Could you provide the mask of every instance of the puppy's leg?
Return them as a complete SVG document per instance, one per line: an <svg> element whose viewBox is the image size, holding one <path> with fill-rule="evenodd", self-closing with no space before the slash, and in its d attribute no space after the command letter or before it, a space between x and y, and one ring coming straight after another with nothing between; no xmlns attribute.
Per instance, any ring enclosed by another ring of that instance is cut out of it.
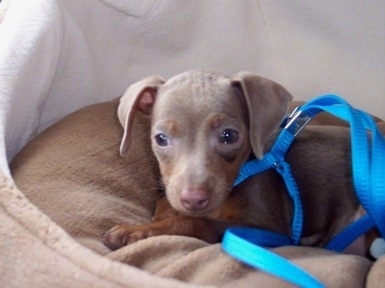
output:
<svg viewBox="0 0 385 288"><path fill-rule="evenodd" d="M124 246L149 237L163 235L177 235L188 236L198 238L210 243L215 243L220 241L225 230L229 227L242 224L233 221L221 220L203 217L195 217L180 215L179 216L177 211L173 209L165 197L163 197L158 200L154 217L152 222L147 224L130 226L131 225L117 225L102 235L102 239L104 244L111 249L115 250Z"/></svg>
<svg viewBox="0 0 385 288"><path fill-rule="evenodd" d="M135 226L117 225L102 235L103 243L108 247L113 250L146 238L154 236L167 235L176 235L187 236L201 239L209 243L216 243L220 241L225 229L236 224L230 222L224 221L201 217L201 218L180 215L147 224Z"/></svg>
<svg viewBox="0 0 385 288"><path fill-rule="evenodd" d="M177 211L171 206L169 202L165 196L162 197L157 200L157 202L156 207L154 215L152 219L152 222L155 222L163 220L167 218L168 218L179 215L178 211Z"/></svg>

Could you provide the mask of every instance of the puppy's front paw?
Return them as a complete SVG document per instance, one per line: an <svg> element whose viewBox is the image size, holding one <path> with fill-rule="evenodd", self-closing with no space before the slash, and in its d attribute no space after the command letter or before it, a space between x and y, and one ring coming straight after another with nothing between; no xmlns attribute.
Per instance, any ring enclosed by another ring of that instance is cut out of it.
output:
<svg viewBox="0 0 385 288"><path fill-rule="evenodd" d="M117 225L108 231L102 234L102 238L103 244L112 250L115 250L127 245L135 242L139 240L144 239L152 235L151 230L146 228L145 226L133 226Z"/></svg>

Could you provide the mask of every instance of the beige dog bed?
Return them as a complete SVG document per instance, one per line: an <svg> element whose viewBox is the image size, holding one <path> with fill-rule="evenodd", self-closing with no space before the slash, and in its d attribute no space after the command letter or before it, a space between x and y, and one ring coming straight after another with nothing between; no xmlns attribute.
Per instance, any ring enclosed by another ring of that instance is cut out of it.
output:
<svg viewBox="0 0 385 288"><path fill-rule="evenodd" d="M371 2L347 1L331 8L324 2L310 5L305 0L291 5L287 1L237 2L227 1L219 8L211 1L170 1L164 2L142 1L58 1L46 0L32 1L12 0L0 29L0 108L1 112L0 141L0 220L0 279L3 287L291 287L288 283L242 264L223 253L219 244L211 245L196 239L177 236L165 236L150 238L112 252L101 244L100 234L118 223L143 223L151 220L159 182L159 171L148 145L148 124L146 119L137 118L133 147L125 158L118 155L122 130L116 118L117 101L103 102L121 96L130 83L156 72L166 77L191 68L203 68L231 73L241 70L250 70L280 82L299 98L305 99L329 91L337 92L347 96L355 105L384 118L383 78L385 69L379 61L384 49L373 48L384 44L383 29L379 21L382 17L380 0ZM296 263L330 287L382 287L385 282L385 258L373 263L362 257L338 254L316 248L283 247L272 250ZM372 23L370 33L363 33L360 23ZM69 114L64 119L51 126L56 121ZM364 60L358 55L369 55ZM228 30L223 34L224 23Z"/></svg>
<svg viewBox="0 0 385 288"><path fill-rule="evenodd" d="M288 286L285 282L240 264L222 252L219 244L210 245L194 238L175 236L165 236L149 238L113 252L104 247L100 240L100 235L116 223L144 223L151 219L157 194L159 176L156 163L149 149L148 120L140 118L136 119L132 148L126 158L121 158L118 153L122 130L116 118L117 100L90 106L68 116L42 133L31 142L15 157L10 166L13 177L19 190L10 184L3 186L10 191L2 194L7 220L3 235L9 235L1 244L14 252L2 256L9 267L20 267L12 278L7 277L7 281L14 286L40 286L71 285L102 287L110 286L144 287L153 285L182 287L190 285L184 283L230 287L250 287L255 285L263 287ZM335 254L321 249L292 247L281 247L273 250L292 260L325 283L327 287L363 287L372 264L363 257ZM147 274L133 267L144 270L152 274ZM175 282L167 279L176 279L183 282ZM16 256L13 247L18 247Z"/></svg>

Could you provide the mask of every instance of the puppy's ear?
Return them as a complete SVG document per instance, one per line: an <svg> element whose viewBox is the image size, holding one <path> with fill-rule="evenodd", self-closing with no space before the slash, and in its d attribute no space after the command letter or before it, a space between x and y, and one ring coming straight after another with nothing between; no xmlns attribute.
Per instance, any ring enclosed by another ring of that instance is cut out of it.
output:
<svg viewBox="0 0 385 288"><path fill-rule="evenodd" d="M241 72L233 77L232 82L233 85L240 88L244 97L247 106L249 117L250 140L253 151L256 157L260 160L263 156L265 143L272 134L279 126L287 113L289 104L293 97L287 90L280 85L272 81L247 72Z"/></svg>
<svg viewBox="0 0 385 288"><path fill-rule="evenodd" d="M133 84L126 90L125 94L121 97L120 102L118 108L118 117L121 124L124 129L124 133L121 144L120 149L120 154L123 156L127 151L129 147L131 140L131 132L134 119L135 113L138 110L147 115L151 114L159 86L163 84L165 81L162 77L158 76L151 76Z"/></svg>

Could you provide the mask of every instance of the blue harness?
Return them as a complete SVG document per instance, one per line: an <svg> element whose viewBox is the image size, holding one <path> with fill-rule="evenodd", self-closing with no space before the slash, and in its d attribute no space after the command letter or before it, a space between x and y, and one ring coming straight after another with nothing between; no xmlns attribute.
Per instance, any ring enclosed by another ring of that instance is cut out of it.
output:
<svg viewBox="0 0 385 288"><path fill-rule="evenodd" d="M288 236L265 230L249 228L229 228L225 233L222 244L223 250L235 258L256 268L261 269L269 273L301 287L324 287L324 285L305 271L284 258L262 247L275 247L287 245L298 245L301 237L303 225L303 208L298 188L291 172L290 166L285 160L286 153L296 136L314 116L323 111L349 122L351 134L352 166L353 183L358 198L362 206L366 210L367 214L347 227L327 243L324 248L339 252L343 251L349 244L372 228L376 227L380 234L385 240L385 139L379 131L370 115L351 106L343 99L335 95L325 95L314 99L293 111L284 122L284 126L271 149L261 160L255 159L244 164L241 168L238 177L235 181L234 186L238 185L249 178L269 169L273 168L282 176L293 203L294 211L292 221L292 235ZM371 141L368 136L367 131L371 131Z"/></svg>

